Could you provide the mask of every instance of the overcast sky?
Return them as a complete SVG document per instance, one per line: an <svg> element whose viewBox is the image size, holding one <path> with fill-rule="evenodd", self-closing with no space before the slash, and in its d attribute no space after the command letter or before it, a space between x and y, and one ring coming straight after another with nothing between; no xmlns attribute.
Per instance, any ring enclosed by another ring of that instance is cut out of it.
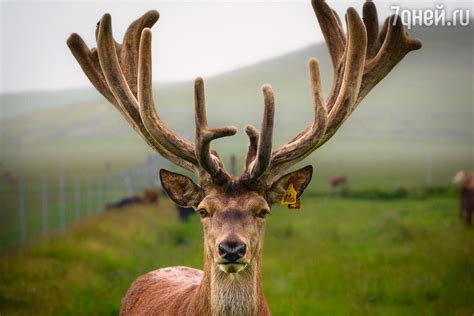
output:
<svg viewBox="0 0 474 316"><path fill-rule="evenodd" d="M258 2L246 1L186 1L120 1L83 2L73 1L42 2L36 1L1 1L1 19L0 58L1 64L0 93L33 90L58 89L91 86L67 48L66 39L70 33L77 32L84 38L90 47L95 47L94 31L96 23L105 12L112 13L115 38L119 41L129 23L149 9L157 9L161 16L153 31L154 80L162 82L188 80L200 76L207 77L303 47L323 40L309 1L262 1ZM393 4L401 4L403 8L417 7L434 8L434 4L444 1L394 1L381 0L375 1L379 10L379 18L394 13L389 7ZM360 11L363 1L335 1L328 1L341 15L348 6L353 6ZM470 6L470 1L449 1L448 8L457 7L465 8Z"/></svg>

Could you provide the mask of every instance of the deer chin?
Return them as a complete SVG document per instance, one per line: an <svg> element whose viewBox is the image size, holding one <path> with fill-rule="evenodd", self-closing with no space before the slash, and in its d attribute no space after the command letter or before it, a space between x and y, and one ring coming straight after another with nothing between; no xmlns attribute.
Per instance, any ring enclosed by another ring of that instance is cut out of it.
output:
<svg viewBox="0 0 474 316"><path fill-rule="evenodd" d="M225 273L233 275L238 273L245 269L247 265L247 263L218 263L218 266L221 271Z"/></svg>

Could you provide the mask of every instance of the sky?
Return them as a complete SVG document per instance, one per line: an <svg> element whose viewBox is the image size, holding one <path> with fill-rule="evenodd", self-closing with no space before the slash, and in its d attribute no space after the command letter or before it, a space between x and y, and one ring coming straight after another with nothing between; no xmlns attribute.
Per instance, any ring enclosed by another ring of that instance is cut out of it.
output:
<svg viewBox="0 0 474 316"><path fill-rule="evenodd" d="M119 43L128 24L148 10L157 9L160 13L160 19L153 29L153 80L160 82L173 82L193 79L198 76L208 77L289 52L322 41L322 36L309 1L145 1L54 1L1 1L0 46L0 93L6 93L37 90L52 90L91 86L66 46L66 38L73 32L79 33L90 47L95 47L94 31L96 23L105 12L111 13L114 35ZM397 1L375 0L381 19L394 13L390 6L398 3L404 8L434 8L435 4L443 1ZM346 7L352 6L361 11L363 1L335 1L327 1L342 16ZM446 7L469 7L469 1L446 1Z"/></svg>

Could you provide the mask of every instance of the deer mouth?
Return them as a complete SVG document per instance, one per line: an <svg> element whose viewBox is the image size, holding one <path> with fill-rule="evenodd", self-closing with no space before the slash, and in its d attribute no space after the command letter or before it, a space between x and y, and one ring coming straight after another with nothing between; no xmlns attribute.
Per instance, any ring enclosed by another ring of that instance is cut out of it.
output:
<svg viewBox="0 0 474 316"><path fill-rule="evenodd" d="M236 263L225 262L221 262L223 263L218 263L218 266L221 271L225 273L232 274L238 273L242 271L247 265L246 263L240 263L234 262Z"/></svg>

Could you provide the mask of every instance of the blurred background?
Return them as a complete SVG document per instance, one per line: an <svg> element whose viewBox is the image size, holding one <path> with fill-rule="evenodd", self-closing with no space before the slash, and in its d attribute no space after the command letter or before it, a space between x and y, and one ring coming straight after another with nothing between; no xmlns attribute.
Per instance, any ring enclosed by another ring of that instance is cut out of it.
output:
<svg viewBox="0 0 474 316"><path fill-rule="evenodd" d="M248 142L242 127L246 124L260 125L263 103L261 84L270 83L274 88L276 103L274 146L280 146L310 123L312 113L307 65L310 56L319 59L326 96L332 82L332 68L324 41L309 1L177 2L154 1L140 2L64 2L2 1L1 5L0 152L0 314L60 314L91 315L118 314L121 297L135 277L159 267L180 265L202 268L202 231L197 217L180 213L161 191L157 171L162 168L183 172L155 154L87 80L65 43L72 31L81 34L90 47L95 47L95 25L105 11L112 14L115 39L120 41L129 23L151 8L159 10L161 17L153 29L153 72L157 110L167 124L190 141L194 136L193 79L199 75L205 78L209 125L234 125L240 129L236 136L212 142L230 169L233 155L238 173L243 167ZM470 10L469 26L415 26L408 32L423 41L423 49L410 53L367 97L332 139L303 162L315 166L313 181L303 197L300 212L277 207L267 223L263 276L266 295L274 315L401 315L471 315L474 311L474 231L465 225L459 215L459 188L451 182L459 170L474 170L473 49L472 3L468 1L445 1L446 16L455 9ZM394 12L391 6L397 4L403 9L433 8L440 2L422 1L375 1L381 21ZM328 1L341 16L349 5L361 12L362 1ZM284 259L280 251L282 244L286 250Z"/></svg>

